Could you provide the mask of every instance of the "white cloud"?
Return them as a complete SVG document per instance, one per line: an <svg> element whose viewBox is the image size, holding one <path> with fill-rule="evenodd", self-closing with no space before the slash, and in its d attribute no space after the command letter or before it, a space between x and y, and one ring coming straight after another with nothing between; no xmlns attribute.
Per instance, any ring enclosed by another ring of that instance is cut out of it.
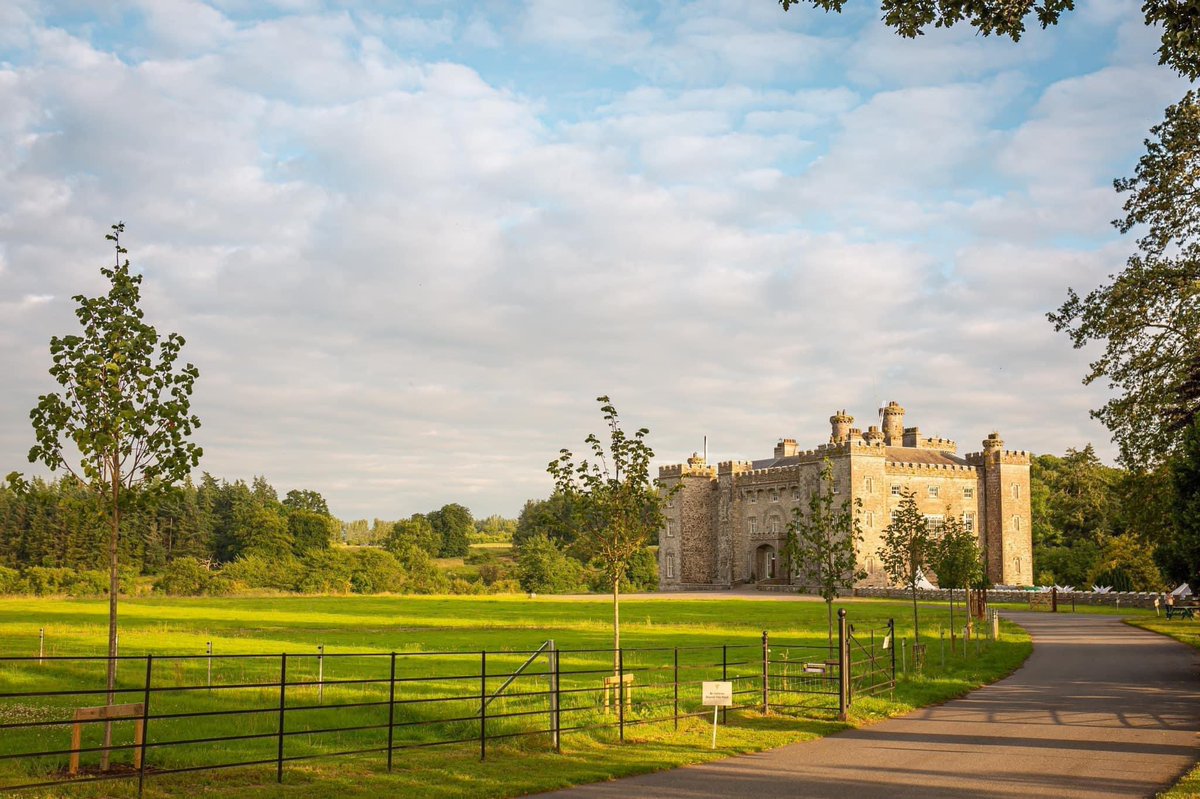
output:
<svg viewBox="0 0 1200 799"><path fill-rule="evenodd" d="M964 449L998 426L1013 446L1052 451L1103 437L1084 412L1103 398L1077 384L1087 361L1043 320L1068 284L1084 288L1123 260L1106 222L1112 215L1111 164L1130 158L1173 87L1128 45L1104 71L1048 82L1038 70L1060 56L1057 39L1009 49L954 34L898 45L861 17L834 18L715 0L643 11L617 3L481 5L464 18L431 6L427 17L282 5L263 19L251 3L150 7L139 57L115 57L118 30L51 29L23 5L20 36L0 32L0 46L16 49L0 73L0 343L7 375L0 393L0 456L18 469L30 442L26 411L47 387L47 340L73 327L70 295L101 292L107 225L123 218L151 323L187 336L186 358L201 367L196 399L207 471L230 478L263 472L280 486L321 489L340 515L394 517L461 499L481 513L516 513L523 499L549 491L545 462L599 426L592 398L607 392L632 424L649 424L664 461L690 454L707 432L715 457L760 457L780 434L819 444L834 406L868 412L894 397L925 430L964 439ZM1116 16L1086 22L1115 37ZM901 55L925 45L903 76Z"/></svg>

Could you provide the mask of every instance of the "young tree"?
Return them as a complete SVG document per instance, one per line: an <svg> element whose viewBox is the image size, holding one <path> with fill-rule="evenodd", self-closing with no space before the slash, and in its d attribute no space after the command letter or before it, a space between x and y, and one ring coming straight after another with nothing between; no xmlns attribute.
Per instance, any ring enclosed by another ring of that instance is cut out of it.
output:
<svg viewBox="0 0 1200 799"><path fill-rule="evenodd" d="M956 629L954 618L954 590L960 588L964 589L964 598L968 587L982 578L983 568L978 541L973 531L967 530L960 517L953 516L947 509L941 535L933 544L930 560L930 565L937 575L939 587L947 589L949 594L951 638L952 649L954 648Z"/></svg>
<svg viewBox="0 0 1200 799"><path fill-rule="evenodd" d="M793 575L802 575L807 585L814 586L827 605L829 643L832 647L833 629L833 603L840 589L851 588L856 581L864 578L867 573L857 567L857 549L864 539L858 515L862 503L857 498L852 505L848 498L838 502L834 493L834 479L832 463L826 458L814 489L809 498L807 515L798 507L793 510L793 520L789 523L783 553Z"/></svg>
<svg viewBox="0 0 1200 799"><path fill-rule="evenodd" d="M190 398L199 372L190 362L178 370L175 364L185 339L174 332L162 338L153 326L146 323L139 305L142 276L132 273L119 239L125 227L119 222L105 238L114 243L116 266L100 270L110 283L108 294L98 297L74 296L82 334L51 338L50 347L53 364L49 371L63 391L42 395L30 415L38 443L29 451L29 462L41 462L53 471L62 468L104 498L109 522L109 656L117 656L118 554L122 512L142 489L173 484L183 479L197 466L203 450L187 439L201 423L190 411ZM108 702L113 703L116 661L110 658L107 675ZM111 744L111 728L106 724L105 747ZM107 768L107 747L102 754L102 767Z"/></svg>
<svg viewBox="0 0 1200 799"><path fill-rule="evenodd" d="M901 491L902 500L889 525L884 529L883 545L878 551L881 563L890 578L910 591L913 605L914 640L919 643L919 622L916 590L922 571L931 553L932 542L927 522L917 505L914 491Z"/></svg>
<svg viewBox="0 0 1200 799"><path fill-rule="evenodd" d="M547 470L554 478L557 492L563 494L578 511L581 522L581 533L575 547L598 564L612 590L613 614L614 670L617 666L620 646L620 622L619 603L620 583L633 559L663 524L662 504L665 500L651 483L649 469L654 453L647 443L648 429L640 428L631 437L621 428L617 412L607 396L597 398L608 430L608 445L592 433L585 440L592 453L577 460L570 450L564 448L557 459L549 463Z"/></svg>

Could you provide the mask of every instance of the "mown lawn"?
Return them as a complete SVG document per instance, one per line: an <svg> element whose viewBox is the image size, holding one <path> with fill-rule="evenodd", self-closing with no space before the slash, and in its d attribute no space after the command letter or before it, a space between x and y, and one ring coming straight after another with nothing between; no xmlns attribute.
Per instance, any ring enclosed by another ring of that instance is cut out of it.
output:
<svg viewBox="0 0 1200 799"><path fill-rule="evenodd" d="M154 657L154 686L206 685L205 660L170 660L169 655L201 655L210 641L215 653L275 656L214 661L214 685L278 681L280 652L290 652L287 756L386 745L386 708L291 710L317 702L315 647L325 646L324 680L387 678L391 652L398 652L398 677L436 674L446 682L407 684L404 696L415 701L395 719L414 723L397 732L397 741L414 746L435 738L476 737L478 719L436 732L418 724L432 710L419 702L434 695L459 697L447 704L464 719L478 712L479 678L450 680L479 674L480 650L487 650L489 692L531 652L551 638L565 653L563 687L577 686L579 727L614 721L593 708L611 655L602 651L611 646L611 605L605 600L562 600L546 597L300 597L127 600L121 605L121 654ZM276 784L273 765L147 778L146 796L356 796L503 797L705 761L826 735L846 727L827 709L767 717L750 709L731 711L719 731L717 750L709 750L711 725L702 718L627 727L623 745L612 728L564 733L562 754L553 753L544 734L488 743L488 760L480 762L477 742L397 751L392 774L385 772L385 752L286 763L282 787ZM622 644L628 650L626 668L639 670L629 722L670 712L670 690L653 683L670 672L672 651L680 647L688 679L717 679L723 645L731 676L761 674L761 632L770 631L774 659L794 652L796 671L826 643L825 606L818 602L630 599L622 603ZM924 673L903 675L894 695L858 700L852 708L851 726L952 698L1012 672L1031 651L1028 636L1008 624L1000 641L951 653L941 634L949 624L945 603L922 605L922 631L929 650ZM238 742L150 750L149 764L165 768L274 757L278 689L247 688L229 692L183 691L153 695L154 712L195 712L233 701L265 711L249 716L152 722L151 741L244 734L264 737ZM107 607L102 600L0 598L0 656L36 656L39 628L46 631L47 655L103 655ZM0 692L101 687L103 665L0 663ZM911 605L858 599L841 604L860 633L895 618L898 638L911 636ZM0 750L68 748L67 728L40 728L0 737ZM74 699L0 701L2 721L42 720ZM387 685L332 684L322 689L324 704L387 700ZM43 795L132 796L136 781L74 786ZM532 713L529 719L497 719L487 732L522 731L547 719ZM145 660L123 663L120 683L132 689L144 684ZM8 785L38 773L6 760L0 774ZM680 692L684 711L700 710L698 684ZM375 729L317 736L305 730L373 725ZM494 709L520 711L520 696ZM757 703L757 688L742 700ZM117 741L131 736L126 723Z"/></svg>

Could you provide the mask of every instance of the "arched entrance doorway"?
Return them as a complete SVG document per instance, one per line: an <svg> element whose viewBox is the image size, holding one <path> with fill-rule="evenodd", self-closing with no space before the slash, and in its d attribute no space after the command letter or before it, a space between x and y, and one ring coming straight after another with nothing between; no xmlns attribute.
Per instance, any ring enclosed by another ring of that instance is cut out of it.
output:
<svg viewBox="0 0 1200 799"><path fill-rule="evenodd" d="M757 547L755 562L756 568L755 570L760 580L770 580L776 578L777 564L777 557L775 548L771 545L765 544Z"/></svg>

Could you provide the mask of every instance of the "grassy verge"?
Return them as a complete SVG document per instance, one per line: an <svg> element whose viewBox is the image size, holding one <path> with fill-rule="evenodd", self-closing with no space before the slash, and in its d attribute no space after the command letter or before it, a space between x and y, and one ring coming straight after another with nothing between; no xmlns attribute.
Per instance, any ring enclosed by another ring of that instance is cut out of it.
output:
<svg viewBox="0 0 1200 799"><path fill-rule="evenodd" d="M550 753L545 735L489 743L487 761L479 762L477 745L463 744L397 752L393 774L386 773L382 753L287 763L282 787L269 766L151 777L146 781L146 796L359 796L504 797L702 762L815 738L845 728L826 710L798 716L762 715L753 710L732 711L719 732L717 750L709 749L711 727L704 719L683 719L677 732L671 722L627 727L624 745L611 729L564 734L562 755ZM563 650L611 646L608 602L511 597L274 597L246 599L152 599L127 601L121 610L123 655L201 653L209 640L217 653L310 653L305 667L311 670L316 644L324 644L326 653L375 652L487 651L502 663L523 659L513 650L531 650L552 637ZM724 600L626 601L622 606L625 647L761 647L761 630L770 630L772 647L825 645L825 607L819 603ZM940 633L949 624L944 603L921 606L927 665L921 674L903 674L894 695L860 699L853 705L850 725L855 726L953 698L1012 672L1032 650L1027 634L1007 624L1001 641L954 652ZM0 599L0 655L36 655L38 629L47 631L48 654L98 654L104 650L104 602L78 600ZM845 603L851 622L864 631L895 617L897 635L911 653L908 604L858 600ZM0 691L48 689L79 682L80 673L9 666L0 670ZM114 783L72 786L43 794L88 797L133 795L134 784ZM177 685L197 684L199 662L167 667L162 678ZM176 767L204 764L203 755L160 751L155 762ZM303 735L288 739L288 751L319 754L324 743ZM379 668L349 659L327 661L326 668L353 677L353 668ZM231 680L255 680L255 660L241 660ZM31 709L0 705L0 716L13 721ZM244 754L272 748L270 740L238 748ZM206 701L202 693L179 704L190 711ZM198 722L188 722L185 738L205 733ZM141 684L134 661L127 679L130 685ZM436 668L456 669L454 658L445 658ZM329 699L357 688L329 688ZM272 678L273 661L264 661L262 676ZM651 690L639 682L639 699ZM98 666L88 678L95 682L101 673ZM167 722L160 723L156 734L165 735ZM35 748L55 748L50 740Z"/></svg>

